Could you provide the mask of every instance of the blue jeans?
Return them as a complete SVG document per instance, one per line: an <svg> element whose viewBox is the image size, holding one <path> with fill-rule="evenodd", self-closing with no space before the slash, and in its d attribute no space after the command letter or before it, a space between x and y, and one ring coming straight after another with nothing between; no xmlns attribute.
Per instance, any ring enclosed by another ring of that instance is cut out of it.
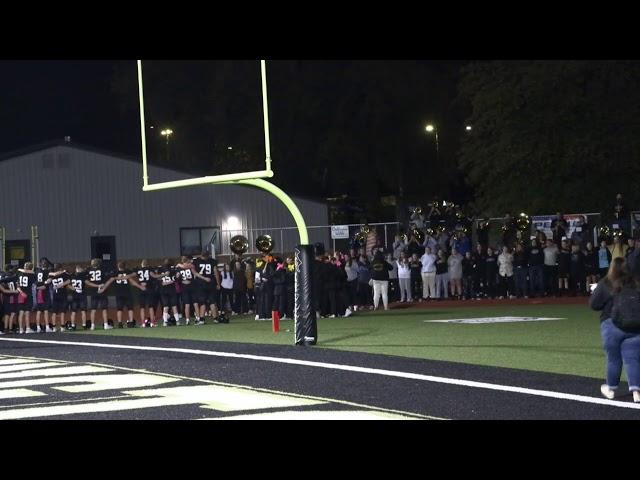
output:
<svg viewBox="0 0 640 480"><path fill-rule="evenodd" d="M601 322L601 333L603 344L607 359L606 372L606 383L611 388L616 388L619 383L622 370L623 361L625 366L629 385L629 391L640 390L640 334L630 333L626 333L614 325L612 319L610 318Z"/></svg>
<svg viewBox="0 0 640 480"><path fill-rule="evenodd" d="M538 295L543 296L545 289L545 284L543 274L543 268L542 264L537 266L530 266L529 271L530 291L531 295Z"/></svg>
<svg viewBox="0 0 640 480"><path fill-rule="evenodd" d="M528 296L527 281L528 268L524 267L514 269L515 279L515 293L517 297Z"/></svg>

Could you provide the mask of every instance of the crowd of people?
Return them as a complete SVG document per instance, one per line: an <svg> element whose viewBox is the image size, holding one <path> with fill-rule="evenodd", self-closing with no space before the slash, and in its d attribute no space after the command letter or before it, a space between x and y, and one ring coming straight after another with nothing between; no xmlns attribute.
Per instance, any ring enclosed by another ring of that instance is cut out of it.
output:
<svg viewBox="0 0 640 480"><path fill-rule="evenodd" d="M103 267L101 259L93 259L88 266L78 265L69 270L44 258L36 269L29 261L21 269L7 264L5 272L0 272L0 319L0 333L28 333L76 330L78 324L93 331L96 327L96 316L100 316L104 330L113 329L116 323L108 317L108 296L115 297L117 327L136 327L136 309L141 327L156 327L161 317L163 326L202 325L208 316L216 323L229 323L229 316L256 313L256 320L270 320L274 310L284 319L293 317L294 287L294 267L292 258L283 259L269 254L257 259L235 257L223 265L219 264L205 251L195 258L184 256L175 263L166 258L160 266L150 266L148 260L142 260L139 265L130 267L124 262L118 262L116 270Z"/></svg>
<svg viewBox="0 0 640 480"><path fill-rule="evenodd" d="M470 240L463 231L450 236L445 230L434 234L426 233L421 243L413 235L408 242L397 235L393 244L393 253L387 257L388 261L396 264L400 291L394 296L401 301L422 301L439 299L524 298L548 296L580 296L589 294L589 285L595 283L607 273L612 258L624 257L634 263L640 252L633 237L623 241L623 236L615 235L610 245L604 238L596 249L587 236L575 235L571 237L559 236L559 242L540 231L530 239L512 242L506 241L495 248L478 242L472 250Z"/></svg>

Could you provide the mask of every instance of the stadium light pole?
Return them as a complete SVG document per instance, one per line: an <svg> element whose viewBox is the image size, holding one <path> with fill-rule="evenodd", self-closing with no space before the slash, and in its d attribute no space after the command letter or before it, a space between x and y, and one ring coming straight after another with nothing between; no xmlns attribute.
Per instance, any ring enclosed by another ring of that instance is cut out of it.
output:
<svg viewBox="0 0 640 480"><path fill-rule="evenodd" d="M165 136L166 140L166 151L167 161L169 161L169 139L173 132L171 129L165 129L160 132L162 136Z"/></svg>
<svg viewBox="0 0 640 480"><path fill-rule="evenodd" d="M425 128L426 132L435 134L435 140L436 150L437 162L439 165L439 150L438 133L437 129L434 125L430 124L428 124Z"/></svg>

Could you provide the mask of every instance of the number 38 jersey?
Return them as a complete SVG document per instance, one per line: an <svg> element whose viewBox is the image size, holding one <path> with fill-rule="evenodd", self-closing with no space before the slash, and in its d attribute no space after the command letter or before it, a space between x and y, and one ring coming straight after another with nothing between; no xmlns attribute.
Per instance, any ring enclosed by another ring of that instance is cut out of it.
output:
<svg viewBox="0 0 640 480"><path fill-rule="evenodd" d="M195 278L191 269L191 266L185 267L181 266L177 266L176 268L178 272L180 280L183 285L188 285L192 283Z"/></svg>

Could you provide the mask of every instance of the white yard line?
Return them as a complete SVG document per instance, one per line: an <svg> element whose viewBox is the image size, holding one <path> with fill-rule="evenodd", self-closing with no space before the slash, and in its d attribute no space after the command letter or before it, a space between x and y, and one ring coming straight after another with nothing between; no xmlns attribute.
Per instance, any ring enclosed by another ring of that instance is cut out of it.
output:
<svg viewBox="0 0 640 480"><path fill-rule="evenodd" d="M625 402L594 397L504 385L442 377L414 373L321 362L317 362L287 358L252 355L194 349L163 347L139 346L85 342L0 338L0 341L28 343L82 346L96 348L104 348L128 350L170 352L229 358L235 358L328 369L355 372L438 383L522 394L614 407L640 410L640 403Z"/></svg>

